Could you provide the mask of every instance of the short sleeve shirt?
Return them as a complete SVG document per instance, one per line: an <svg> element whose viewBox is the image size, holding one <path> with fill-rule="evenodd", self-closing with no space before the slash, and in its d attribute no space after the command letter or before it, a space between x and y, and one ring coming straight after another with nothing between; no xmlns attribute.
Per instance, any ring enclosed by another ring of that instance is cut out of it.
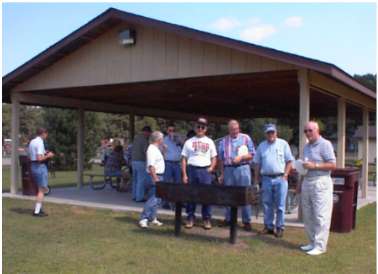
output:
<svg viewBox="0 0 378 274"><path fill-rule="evenodd" d="M186 141L183 148L181 155L187 158L188 164L194 166L199 167L203 167L210 166L212 158L217 156L217 152L213 140L212 140L206 136L200 137L194 136Z"/></svg>
<svg viewBox="0 0 378 274"><path fill-rule="evenodd" d="M272 175L281 174L285 172L285 167L287 162L295 160L292 155L289 144L284 140L279 138L275 138L277 139L272 143L265 140L258 146L256 154L253 160L254 163L260 165L260 173L263 175Z"/></svg>
<svg viewBox="0 0 378 274"><path fill-rule="evenodd" d="M164 158L161 152L157 146L152 144L151 143L148 147L146 154L146 170L149 174L149 167L152 166L156 169L155 170L156 174L163 174L165 170L165 167Z"/></svg>
<svg viewBox="0 0 378 274"><path fill-rule="evenodd" d="M38 160L37 156L40 155L44 155L45 153L45 148L44 143L42 138L38 136L38 137L35 138L30 142L28 151L31 161L36 161Z"/></svg>
<svg viewBox="0 0 378 274"><path fill-rule="evenodd" d="M246 134L239 133L237 137L236 138L232 138L229 136L224 137L220 142L218 146L219 159L223 161L225 166L226 165L232 165L233 160L237 155L238 157L238 150L241 146L245 145L248 149L248 153L249 153L254 156L255 152L255 148L253 143L250 137ZM248 162L246 162L241 163L244 164Z"/></svg>
<svg viewBox="0 0 378 274"><path fill-rule="evenodd" d="M182 148L182 144L180 141L178 136L174 136L172 139L170 136L165 136L164 139L164 144L165 144L167 148L165 156L165 159L168 161L173 161L177 162L180 161Z"/></svg>
<svg viewBox="0 0 378 274"><path fill-rule="evenodd" d="M147 138L142 134L138 134L134 139L134 141L132 147L132 161L146 161L146 152L148 145L148 138Z"/></svg>
<svg viewBox="0 0 378 274"><path fill-rule="evenodd" d="M333 147L330 141L321 137L313 143L307 143L304 147L304 161L310 161L316 163L321 163L330 162L335 163L336 159ZM309 170L305 177L324 176L329 176L331 173L331 171L317 170Z"/></svg>

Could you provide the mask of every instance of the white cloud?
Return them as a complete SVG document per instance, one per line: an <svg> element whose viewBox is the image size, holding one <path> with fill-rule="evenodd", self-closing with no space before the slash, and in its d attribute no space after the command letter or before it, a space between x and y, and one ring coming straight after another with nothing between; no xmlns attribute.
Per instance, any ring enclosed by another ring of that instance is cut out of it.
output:
<svg viewBox="0 0 378 274"><path fill-rule="evenodd" d="M294 28L298 28L302 26L303 22L303 18L298 16L292 16L287 18L286 18L284 22L284 25L288 27Z"/></svg>
<svg viewBox="0 0 378 274"><path fill-rule="evenodd" d="M274 34L277 30L276 29L273 25L267 24L254 24L252 25L247 27L242 30L241 29L240 35L241 39L245 40L249 42L258 42L263 40L269 37Z"/></svg>
<svg viewBox="0 0 378 274"><path fill-rule="evenodd" d="M233 18L222 17L213 22L210 26L214 29L221 32L230 31L234 29L239 26L240 26L240 22L237 20Z"/></svg>

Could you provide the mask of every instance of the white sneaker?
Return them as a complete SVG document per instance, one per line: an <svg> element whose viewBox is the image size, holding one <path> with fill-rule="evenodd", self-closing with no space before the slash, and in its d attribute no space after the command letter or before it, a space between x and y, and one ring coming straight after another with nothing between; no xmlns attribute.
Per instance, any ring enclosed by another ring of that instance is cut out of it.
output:
<svg viewBox="0 0 378 274"><path fill-rule="evenodd" d="M311 250L315 248L314 247L312 244L307 244L309 245L300 246L300 248L301 250L306 252Z"/></svg>
<svg viewBox="0 0 378 274"><path fill-rule="evenodd" d="M315 248L311 250L306 253L306 254L316 256L316 255L320 255L326 252L324 251L323 251L317 248Z"/></svg>
<svg viewBox="0 0 378 274"><path fill-rule="evenodd" d="M161 226L164 224L161 222L156 218L150 223L157 226Z"/></svg>
<svg viewBox="0 0 378 274"><path fill-rule="evenodd" d="M142 228L148 228L148 219L143 219L139 221L139 226Z"/></svg>

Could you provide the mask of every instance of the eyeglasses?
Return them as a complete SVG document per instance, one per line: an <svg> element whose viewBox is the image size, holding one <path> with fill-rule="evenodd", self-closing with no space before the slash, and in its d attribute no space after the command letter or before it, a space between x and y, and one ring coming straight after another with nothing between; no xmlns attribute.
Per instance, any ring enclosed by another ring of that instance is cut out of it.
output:
<svg viewBox="0 0 378 274"><path fill-rule="evenodd" d="M174 129L168 129L167 132L174 132Z"/></svg>
<svg viewBox="0 0 378 274"><path fill-rule="evenodd" d="M310 133L314 131L311 129L306 129L305 128L304 133Z"/></svg>
<svg viewBox="0 0 378 274"><path fill-rule="evenodd" d="M196 128L199 129L203 130L207 128L206 127L205 125L197 125Z"/></svg>

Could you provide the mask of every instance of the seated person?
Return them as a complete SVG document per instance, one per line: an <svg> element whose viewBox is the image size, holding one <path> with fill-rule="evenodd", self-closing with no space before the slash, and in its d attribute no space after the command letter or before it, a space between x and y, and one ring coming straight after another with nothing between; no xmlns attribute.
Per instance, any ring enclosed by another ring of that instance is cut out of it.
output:
<svg viewBox="0 0 378 274"><path fill-rule="evenodd" d="M107 176L115 176L120 177L122 176L122 172L121 168L125 163L123 152L123 148L119 140L114 140L112 144L112 151L105 157L104 166L104 175Z"/></svg>

